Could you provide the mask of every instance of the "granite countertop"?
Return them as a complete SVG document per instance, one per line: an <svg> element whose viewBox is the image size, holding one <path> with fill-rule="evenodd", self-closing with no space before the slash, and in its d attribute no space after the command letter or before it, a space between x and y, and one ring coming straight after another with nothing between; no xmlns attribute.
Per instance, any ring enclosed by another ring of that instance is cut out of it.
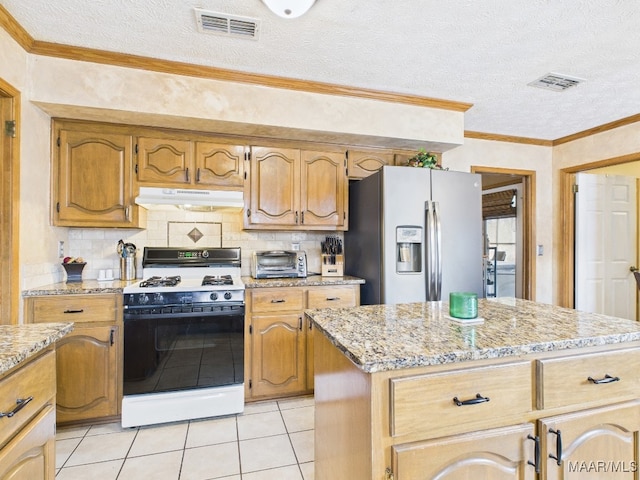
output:
<svg viewBox="0 0 640 480"><path fill-rule="evenodd" d="M36 354L61 338L73 330L73 323L39 323L37 324L13 325L0 325L0 375L4 373Z"/></svg>
<svg viewBox="0 0 640 480"><path fill-rule="evenodd" d="M366 280L356 277L351 276L333 277L314 275L306 278L283 278L261 279L255 279L249 276L243 276L242 280L246 288L286 287L303 287L310 286L363 284Z"/></svg>
<svg viewBox="0 0 640 480"><path fill-rule="evenodd" d="M307 314L320 331L362 370L369 373L414 367L444 364L484 359L492 359L524 355L537 352L546 352L636 341L640 340L640 322L584 312L513 298L479 299L478 314L485 321L476 324L454 321L448 317L449 307L447 302L418 303L394 305L375 305L350 308L334 308L307 310Z"/></svg>
<svg viewBox="0 0 640 480"><path fill-rule="evenodd" d="M83 280L82 282L68 283L63 282L30 289L22 292L22 297L52 295L87 294L107 294L111 293L122 294L124 287L139 282L141 279L126 281L117 279L112 281L104 282L99 282L96 280ZM361 284L366 282L362 279L350 276L336 277L325 277L318 275L304 278L255 279L250 276L242 276L241 278L246 288L251 288L307 286L338 285Z"/></svg>
<svg viewBox="0 0 640 480"><path fill-rule="evenodd" d="M67 283L63 282L44 286L22 291L22 297L50 295L85 294L106 294L111 293L122 294L124 287L138 282L141 280L129 280L125 281L117 279L112 281L100 282L93 280L85 280L78 282Z"/></svg>

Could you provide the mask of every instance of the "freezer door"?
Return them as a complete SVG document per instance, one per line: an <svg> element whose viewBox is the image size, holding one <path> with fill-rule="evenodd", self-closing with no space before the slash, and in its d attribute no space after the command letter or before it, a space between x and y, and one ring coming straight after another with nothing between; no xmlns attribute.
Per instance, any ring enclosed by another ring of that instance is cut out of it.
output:
<svg viewBox="0 0 640 480"><path fill-rule="evenodd" d="M481 176L477 174L436 170L431 170L432 201L437 204L441 238L441 273L442 277L441 292L441 300L448 301L450 292L470 292L477 293L479 297L483 297L482 260L483 246L482 229L482 199Z"/></svg>

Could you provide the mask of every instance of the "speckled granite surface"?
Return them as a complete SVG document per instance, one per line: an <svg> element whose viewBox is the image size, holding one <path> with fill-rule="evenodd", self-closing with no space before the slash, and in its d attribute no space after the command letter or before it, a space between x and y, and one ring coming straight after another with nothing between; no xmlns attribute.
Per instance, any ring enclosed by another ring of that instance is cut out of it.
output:
<svg viewBox="0 0 640 480"><path fill-rule="evenodd" d="M61 338L73 330L73 323L42 323L40 324L12 325L0 325L0 374L4 373L45 348Z"/></svg>
<svg viewBox="0 0 640 480"><path fill-rule="evenodd" d="M126 281L116 280L105 282L99 282L96 280L83 280L85 281L74 283L65 283L63 282L44 286L22 291L22 297L32 296L53 295L78 294L96 294L115 293L122 294L123 288L134 283L139 282L139 280Z"/></svg>
<svg viewBox="0 0 640 480"><path fill-rule="evenodd" d="M485 322L477 324L464 324L447 319L449 306L446 302L419 303L399 305L379 305L340 309L336 308L306 310L307 314L330 341L363 370L369 373L405 368L517 356L535 352L544 352L636 341L640 340L640 322L593 314L513 298L479 299L478 312Z"/></svg>
<svg viewBox="0 0 640 480"><path fill-rule="evenodd" d="M141 280L126 281L116 280L108 282L99 282L96 280L86 280L76 283L65 283L63 282L22 291L22 297L49 295L82 294L98 294L113 293L122 294L124 287L140 281ZM337 285L358 284L364 283L364 280L356 277L347 276L341 277L323 277L321 275L298 279L255 279L249 276L243 276L242 280L246 288L256 288L279 287Z"/></svg>
<svg viewBox="0 0 640 480"><path fill-rule="evenodd" d="M255 279L249 276L243 276L242 280L246 288L288 287L294 287L299 286L303 287L308 286L337 285L360 284L365 283L364 279L350 276L336 277L324 277L319 275L315 275L304 278Z"/></svg>

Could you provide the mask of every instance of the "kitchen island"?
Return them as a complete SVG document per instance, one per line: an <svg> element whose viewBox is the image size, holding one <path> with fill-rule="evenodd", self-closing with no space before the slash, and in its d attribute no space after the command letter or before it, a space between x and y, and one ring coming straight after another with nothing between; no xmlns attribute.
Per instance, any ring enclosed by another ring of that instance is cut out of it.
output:
<svg viewBox="0 0 640 480"><path fill-rule="evenodd" d="M56 381L55 366L56 362L55 343L74 329L72 323L44 323L36 325L0 325L0 478L53 480L55 476L55 409Z"/></svg>
<svg viewBox="0 0 640 480"><path fill-rule="evenodd" d="M522 300L498 298L479 300L479 321L466 323L449 319L447 302L367 306L349 309L335 308L305 311L315 328L315 480L342 478L385 480L484 478L488 479L517 478L584 478L585 468L610 478L636 478L629 472L638 466L640 421L640 323Z"/></svg>

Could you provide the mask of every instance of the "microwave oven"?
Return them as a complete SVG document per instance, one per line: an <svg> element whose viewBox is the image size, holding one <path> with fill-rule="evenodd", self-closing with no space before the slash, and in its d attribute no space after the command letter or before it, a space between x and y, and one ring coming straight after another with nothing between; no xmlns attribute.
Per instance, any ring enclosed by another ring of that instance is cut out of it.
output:
<svg viewBox="0 0 640 480"><path fill-rule="evenodd" d="M288 251L278 250L276 251L257 251L253 253L251 264L251 273L252 277L257 279L264 278L307 278L307 259L305 251Z"/></svg>

